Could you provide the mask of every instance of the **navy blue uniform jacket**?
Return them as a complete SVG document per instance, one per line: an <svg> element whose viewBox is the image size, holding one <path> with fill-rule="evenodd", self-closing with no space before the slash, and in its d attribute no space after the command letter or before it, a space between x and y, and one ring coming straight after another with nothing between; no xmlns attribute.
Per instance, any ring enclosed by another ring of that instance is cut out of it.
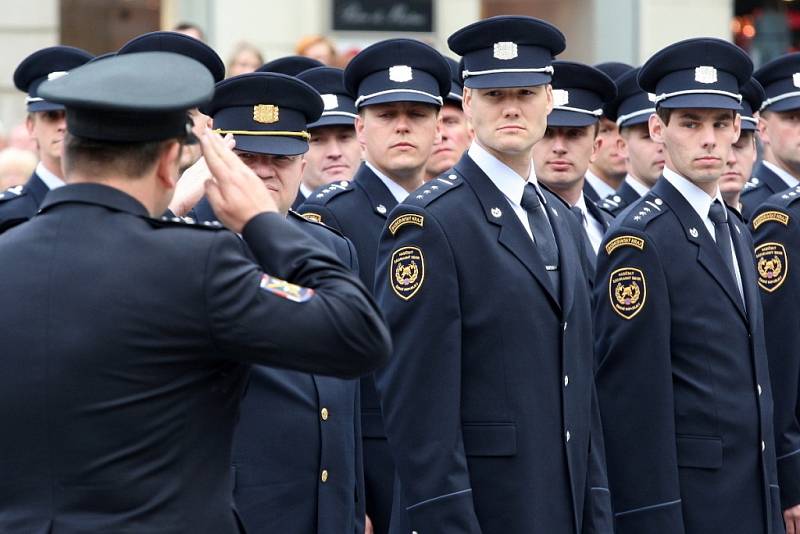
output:
<svg viewBox="0 0 800 534"><path fill-rule="evenodd" d="M639 193L630 185L627 182L623 181L620 187L616 190L614 194L607 197L597 204L599 207L613 216L616 217L627 207L638 200L640 197Z"/></svg>
<svg viewBox="0 0 800 534"><path fill-rule="evenodd" d="M779 176L761 162L759 162L753 170L753 176L746 182L740 197L740 201L742 205L742 214L747 222L751 219L755 210L765 201L771 196L789 189L785 181Z"/></svg>
<svg viewBox="0 0 800 534"><path fill-rule="evenodd" d="M687 200L663 176L650 192L637 202L619 224L612 225L598 256L595 309L598 367L596 380L605 435L608 469L618 534L783 533L772 431L772 402L761 305L757 289L750 233L732 209L728 213L735 252L739 260L746 306L711 234Z"/></svg>
<svg viewBox="0 0 800 534"><path fill-rule="evenodd" d="M470 534L611 532L610 502L602 459L602 441L594 392L590 295L585 273L581 228L568 209L551 193L543 191L560 253L562 299L554 298L544 266L531 239L501 192L466 154L454 169L420 188L393 211L381 237L376 274L376 297L391 327L396 351L388 365L376 373L390 447L395 458L402 493L396 492L391 534L424 533Z"/></svg>
<svg viewBox="0 0 800 534"><path fill-rule="evenodd" d="M29 219L35 215L49 190L47 186L35 172L23 186L12 187L0 193L0 233Z"/></svg>
<svg viewBox="0 0 800 534"><path fill-rule="evenodd" d="M73 534L91 532L179 534L191 533L230 534L242 531L232 504L231 445L239 402L252 362L352 378L384 364L390 345L385 327L365 287L328 250L276 213L256 215L242 230L244 242L229 230L150 219L143 205L121 191L97 184L77 184L51 191L38 216L0 236L0 292L15 305L0 307L1 364L11 371L0 375L0 425L8 430L0 440L0 532L14 534Z"/></svg>

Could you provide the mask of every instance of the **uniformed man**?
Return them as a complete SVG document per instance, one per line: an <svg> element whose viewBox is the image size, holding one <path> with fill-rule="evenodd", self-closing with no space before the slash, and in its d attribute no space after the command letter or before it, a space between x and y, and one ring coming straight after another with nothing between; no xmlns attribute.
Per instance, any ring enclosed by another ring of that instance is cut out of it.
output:
<svg viewBox="0 0 800 534"><path fill-rule="evenodd" d="M277 58L264 64L255 71L258 72L273 72L291 76L296 76L302 72L310 69L325 66L324 63L310 57L294 55Z"/></svg>
<svg viewBox="0 0 800 534"><path fill-rule="evenodd" d="M601 463L597 462L602 450L592 430L593 415L598 416L593 398L592 341L589 288L586 277L581 227L564 204L537 184L530 155L533 145L543 137L553 100L551 91L552 57L564 50L565 40L559 29L531 17L505 16L478 21L452 34L447 45L464 59L464 110L475 131L475 141L453 169L414 192L392 212L381 236L376 273L376 296L391 326L395 348L391 364L376 373L386 427L399 478L392 518L392 534L412 531L459 534L611 532L610 503Z"/></svg>
<svg viewBox="0 0 800 534"><path fill-rule="evenodd" d="M444 103L439 114L439 127L440 135L434 145L433 151L427 163L425 171L425 182L430 181L449 169L458 161L470 145L473 134L462 109L462 100L463 86L461 80L461 69L458 62L451 58L445 57L450 67L451 73L451 87L449 92L444 98Z"/></svg>
<svg viewBox="0 0 800 534"><path fill-rule="evenodd" d="M38 87L49 78L61 76L68 71L89 61L93 56L87 52L78 48L63 46L56 46L42 49L26 57L18 66L14 73L14 85L20 90L28 94L26 100L28 113L25 124L29 134L35 140L39 161L33 173L23 186L15 186L0 193L0 234L6 229L29 219L37 212L47 193L52 190L64 185L61 161L63 142L66 126L64 107L59 104L47 101L38 94Z"/></svg>
<svg viewBox="0 0 800 534"><path fill-rule="evenodd" d="M605 434L609 478L618 534L783 533L776 475L770 382L750 234L735 212L726 208L717 187L731 146L739 136L740 87L750 79L753 65L745 52L727 41L698 37L670 45L653 56L641 69L637 79L643 90L654 94L657 112L648 119L652 139L664 145L666 160L662 179L609 230L598 259L595 298L596 353L598 358L597 386Z"/></svg>
<svg viewBox="0 0 800 534"><path fill-rule="evenodd" d="M760 84L755 78L751 78L747 84L741 88L742 99L740 112L741 120L741 133L739 138L733 145L727 160L725 170L720 178L719 185L721 194L726 204L741 213L742 206L740 200L740 196L745 184L752 175L753 167L757 159L756 137L758 128L758 110L765 97L764 91Z"/></svg>
<svg viewBox="0 0 800 534"><path fill-rule="evenodd" d="M586 253L593 265L602 238L612 219L584 195L584 177L588 169L591 158L597 154L604 139L598 136L600 116L604 104L612 100L616 94L616 88L613 81L601 71L588 65L567 61L555 61L552 66L555 70L552 81L554 109L547 117L547 126L543 138L533 146L532 157L537 180L561 198L577 218L583 228Z"/></svg>
<svg viewBox="0 0 800 534"><path fill-rule="evenodd" d="M771 195L797 186L800 182L800 94L797 87L800 83L800 77L794 75L800 72L800 51L776 58L755 71L754 76L763 87L766 95L759 112L759 132L763 147L763 160L754 168L753 176L745 186L741 196L742 213L748 221L757 207Z"/></svg>
<svg viewBox="0 0 800 534"><path fill-rule="evenodd" d="M619 130L614 120L608 117L605 108L600 119L598 136L601 141L598 151L590 165L589 170L586 174L584 186L586 196L595 203L599 202L617 189L625 175L625 162L623 157L619 154L617 144L619 137ZM627 64L618 62L604 62L594 66L614 81L633 67Z"/></svg>
<svg viewBox="0 0 800 534"><path fill-rule="evenodd" d="M663 145L654 141L650 136L648 123L650 117L655 111L654 96L642 91L637 82L637 77L640 69L636 68L625 73L616 80L619 93L617 98L605 108L607 114L615 120L619 129L618 150L625 160L627 173L622 183L618 189L599 203L599 207L616 217L630 205L643 196L651 189L661 175L664 165L664 152Z"/></svg>
<svg viewBox="0 0 800 534"><path fill-rule="evenodd" d="M343 70L331 67L317 67L303 72L297 77L315 88L323 96L324 110L320 118L307 126L311 137L309 141L309 149L305 156L306 163L302 181L292 209L297 209L315 189L331 184L337 183L342 187L354 176L361 162L361 148L356 137L354 123L357 113L353 99L344 89Z"/></svg>
<svg viewBox="0 0 800 534"><path fill-rule="evenodd" d="M248 533L359 533L364 533L364 506L358 382L258 366L252 370L249 386L243 399L233 447L234 499ZM275 201L279 213L327 246L354 273L358 272L356 254L352 244L337 232L290 211L291 204L297 193L305 164L303 154L309 147L307 125L322 120L323 101L312 87L294 78L275 73L257 72L229 78L217 84L214 99L202 110L212 117L217 132L234 136L237 156L260 178ZM192 212L191 217L203 222L218 220L209 201L205 198Z"/></svg>
<svg viewBox="0 0 800 534"><path fill-rule="evenodd" d="M378 240L389 212L411 192L423 183L424 170L436 139L438 111L451 87L449 67L441 54L421 42L408 39L390 39L375 44L363 50L345 68L345 87L355 100L358 116L355 123L358 138L363 147L365 160L351 182L346 185L334 184L315 191L299 209L307 218L322 222L339 230L353 242L357 251L361 278L367 287L373 287ZM367 516L371 519L376 534L387 532L391 510L394 468L386 440L380 406L372 377L362 379L361 398Z"/></svg>
<svg viewBox="0 0 800 534"><path fill-rule="evenodd" d="M188 110L209 101L213 93L213 78L198 62L175 54L152 52L125 55L86 65L39 87L41 97L67 107L64 165L68 185L50 193L36 218L0 236L0 290L16 304L0 311L3 367L15 370L0 377L0 422L5 430L0 445L0 529L5 533L55 532L222 533L245 532L232 505L230 455L236 413L251 362L352 378L384 362L390 350L388 334L363 284L316 240L286 221L257 176L211 132L201 136L202 150L214 177L206 185L215 214L235 233L213 225L192 225L153 217L164 212L175 185L181 146L187 140Z"/></svg>

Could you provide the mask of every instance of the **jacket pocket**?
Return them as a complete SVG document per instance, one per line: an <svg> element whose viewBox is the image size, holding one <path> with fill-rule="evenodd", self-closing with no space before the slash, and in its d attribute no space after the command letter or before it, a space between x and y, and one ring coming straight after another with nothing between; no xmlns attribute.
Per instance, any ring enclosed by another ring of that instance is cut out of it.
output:
<svg viewBox="0 0 800 534"><path fill-rule="evenodd" d="M489 457L514 456L517 451L516 425L512 423L462 423L462 434L466 456L482 456Z"/></svg>
<svg viewBox="0 0 800 534"><path fill-rule="evenodd" d="M714 436L698 436L676 435L677 455L677 462L679 467L717 469L722 467L723 455L722 439Z"/></svg>

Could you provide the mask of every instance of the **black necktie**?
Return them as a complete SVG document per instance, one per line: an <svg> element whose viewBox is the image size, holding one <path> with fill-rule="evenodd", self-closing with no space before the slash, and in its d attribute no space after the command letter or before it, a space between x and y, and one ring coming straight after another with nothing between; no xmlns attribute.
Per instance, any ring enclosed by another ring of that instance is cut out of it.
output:
<svg viewBox="0 0 800 534"><path fill-rule="evenodd" d="M527 213L529 222L534 238L536 248L543 261L555 293L558 296L560 290L558 249L554 235L545 211L539 198L538 193L534 185L529 183L525 186L522 197L521 206Z"/></svg>
<svg viewBox="0 0 800 534"><path fill-rule="evenodd" d="M732 239L726 209L717 199L712 204L709 210L709 219L713 222L715 230L716 243L720 250L720 252L738 290L738 283L734 263L732 247Z"/></svg>
<svg viewBox="0 0 800 534"><path fill-rule="evenodd" d="M581 226L584 246L588 259L593 267L596 263L597 256L588 234L585 223L586 217L582 209L577 206L574 206L570 208Z"/></svg>

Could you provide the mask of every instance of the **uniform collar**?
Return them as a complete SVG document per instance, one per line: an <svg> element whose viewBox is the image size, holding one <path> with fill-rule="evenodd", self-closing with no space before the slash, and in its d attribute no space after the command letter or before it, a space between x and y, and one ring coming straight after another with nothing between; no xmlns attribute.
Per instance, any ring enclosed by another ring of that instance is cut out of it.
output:
<svg viewBox="0 0 800 534"><path fill-rule="evenodd" d="M708 219L710 207L715 200L719 200L724 207L725 205L718 188L718 186L714 197L710 196L704 191L687 179L665 166L663 170L663 176L687 201L703 222Z"/></svg>
<svg viewBox="0 0 800 534"><path fill-rule="evenodd" d="M529 176L527 180L523 179L519 174L503 163L490 153L478 143L473 141L468 151L468 155L474 162L503 194L512 202L517 205L520 204L525 186L529 183L533 184L539 191L539 197L544 198L539 188L532 161L531 163Z"/></svg>
<svg viewBox="0 0 800 534"><path fill-rule="evenodd" d="M602 199L614 194L615 190L591 171L587 169L585 176L586 180L597 193L600 199Z"/></svg>
<svg viewBox="0 0 800 534"><path fill-rule="evenodd" d="M584 215L584 216L588 216L589 212L585 197L583 193L581 193L578 200L575 204L574 207L578 207Z"/></svg>
<svg viewBox="0 0 800 534"><path fill-rule="evenodd" d="M384 184L395 199L398 204L405 200L409 193L402 187L383 173L375 166L367 161L363 161L366 165Z"/></svg>
<svg viewBox="0 0 800 534"><path fill-rule="evenodd" d="M308 199L313 192L313 191L307 187L304 183L301 182L299 189L300 194L302 194L304 198Z"/></svg>
<svg viewBox="0 0 800 534"><path fill-rule="evenodd" d="M36 167L35 172L39 177L47 186L49 190L53 190L65 185L65 182L60 178L48 170L40 160Z"/></svg>
<svg viewBox="0 0 800 534"><path fill-rule="evenodd" d="M799 180L786 171L782 169L773 163L772 163L763 159L762 164L770 170L786 183L787 187L793 188L800 185L800 180Z"/></svg>
<svg viewBox="0 0 800 534"><path fill-rule="evenodd" d="M624 179L624 182L628 184L640 197L644 196L648 193L650 189L636 179L628 173Z"/></svg>
<svg viewBox="0 0 800 534"><path fill-rule="evenodd" d="M150 217L147 209L135 198L116 188L96 183L78 183L64 186L48 193L39 211L45 211L58 204L69 203L79 203L103 206L118 211L130 213L139 216Z"/></svg>

